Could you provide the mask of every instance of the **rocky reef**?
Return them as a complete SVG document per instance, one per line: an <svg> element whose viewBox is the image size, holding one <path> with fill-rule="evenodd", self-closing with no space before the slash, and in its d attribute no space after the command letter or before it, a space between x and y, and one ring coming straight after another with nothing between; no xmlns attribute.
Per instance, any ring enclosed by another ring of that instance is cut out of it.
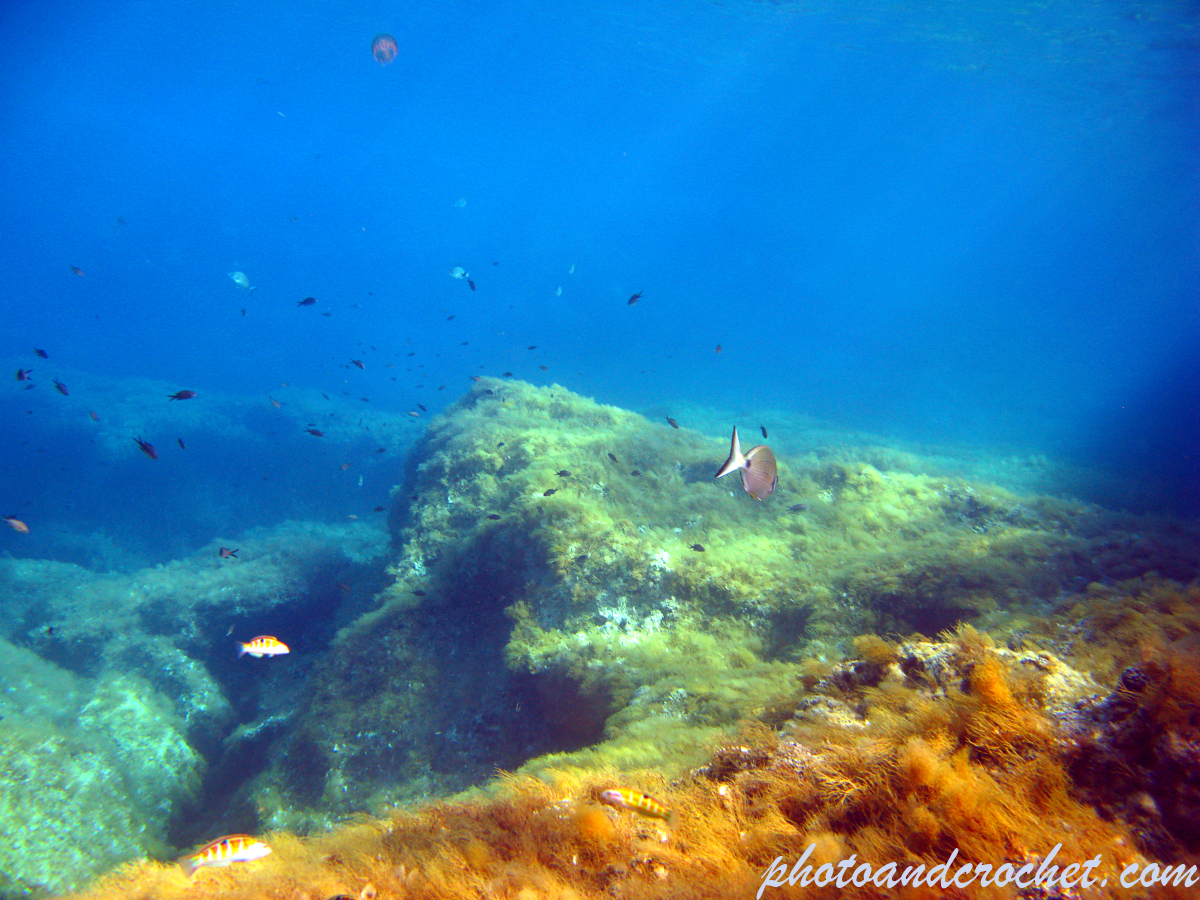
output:
<svg viewBox="0 0 1200 900"><path fill-rule="evenodd" d="M1004 487L931 472L927 459L880 449L814 444L780 456L780 489L766 502L756 502L732 479L713 481L727 441L593 402L561 388L485 379L432 423L410 458L404 481L393 491L391 579L376 608L338 634L301 727L281 750L268 793L279 803L270 827L304 825L305 809L329 808L339 815L388 802L425 799L476 783L497 768L535 772L553 766L647 767L672 772L700 764L708 747L743 719L794 695L803 678L801 662L840 660L851 636L867 633L935 635L962 622L1017 640L1064 595L1085 585L1155 570L1186 580L1197 573L1192 531L1049 495L1020 496Z"/></svg>
<svg viewBox="0 0 1200 900"><path fill-rule="evenodd" d="M484 378L427 427L397 478L384 532L366 525L287 525L217 541L195 557L128 575L97 575L67 564L4 560L0 572L13 611L0 633L39 684L61 683L72 701L44 719L53 740L87 742L57 727L63 714L108 741L95 767L60 765L55 774L73 783L108 765L126 785L106 829L124 841L68 861L55 846L89 847L81 830L18 855L60 860L57 882L30 870L4 886L10 896L63 889L123 858L159 857L228 831L265 834L274 854L254 864L186 880L177 869L142 861L116 874L86 896L327 896L376 890L381 896L734 896L754 891L771 860L816 842L819 857L938 861L955 847L968 859L1025 864L1061 841L1075 859L1184 861L1197 851L1195 638L1200 536L1192 523L1116 512L1066 496L1026 491L1005 459L992 480L941 459L772 425L780 466L780 490L762 503L714 472L729 450L724 424L697 418L697 430L593 402L561 388ZM616 784L648 791L681 814L677 830L598 806L599 792ZM34 702L6 748L14 772L55 751L26 733L40 717ZM293 646L285 661L235 661L234 640L273 632ZM219 545L242 546L238 561L218 559ZM51 785L27 803L50 803Z"/></svg>

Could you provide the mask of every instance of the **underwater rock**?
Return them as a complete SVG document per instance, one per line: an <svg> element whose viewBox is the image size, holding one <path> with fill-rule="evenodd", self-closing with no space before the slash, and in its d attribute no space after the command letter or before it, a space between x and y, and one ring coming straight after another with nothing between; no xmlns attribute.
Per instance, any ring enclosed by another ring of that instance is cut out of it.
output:
<svg viewBox="0 0 1200 900"><path fill-rule="evenodd" d="M596 403L559 387L480 377L465 396L434 419L408 459L389 512L391 585L379 594L379 607L342 629L319 673L312 701L248 794L247 804L268 810L264 824L320 827L356 809L461 790L497 767L535 771L561 764L600 766L611 760L676 772L699 763L703 747L747 716L778 707L803 681L796 659L840 656L839 644L862 632L935 634L967 620L997 626L1027 606L1042 607L1065 588L1105 574L1093 551L1108 519L1097 507L1054 497L1019 497L1000 487L928 474L916 456L863 452L888 470L856 458L856 448L836 448L795 457L780 452L778 494L759 504L712 477L728 451L727 437L669 428L629 411ZM788 512L796 497L805 499L804 516ZM935 679L940 662L923 663Z"/></svg>
<svg viewBox="0 0 1200 900"><path fill-rule="evenodd" d="M69 891L121 862L165 852L170 820L180 804L194 798L203 763L183 738L183 727L166 702L138 678L118 675L96 681L79 678L23 649L0 640L0 834L0 898Z"/></svg>

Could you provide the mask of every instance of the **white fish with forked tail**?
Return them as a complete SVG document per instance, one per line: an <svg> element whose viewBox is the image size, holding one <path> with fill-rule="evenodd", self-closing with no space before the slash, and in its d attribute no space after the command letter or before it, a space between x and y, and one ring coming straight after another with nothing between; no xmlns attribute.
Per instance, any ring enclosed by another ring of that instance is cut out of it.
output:
<svg viewBox="0 0 1200 900"><path fill-rule="evenodd" d="M227 273L229 278L230 277L238 287L247 290L250 295L257 288L250 285L248 277L241 271Z"/></svg>
<svg viewBox="0 0 1200 900"><path fill-rule="evenodd" d="M714 477L719 478L736 469L740 469L743 488L753 497L758 500L763 500L775 490L778 480L776 460L772 450L765 445L756 445L744 454L741 449L736 426L734 426L730 455Z"/></svg>

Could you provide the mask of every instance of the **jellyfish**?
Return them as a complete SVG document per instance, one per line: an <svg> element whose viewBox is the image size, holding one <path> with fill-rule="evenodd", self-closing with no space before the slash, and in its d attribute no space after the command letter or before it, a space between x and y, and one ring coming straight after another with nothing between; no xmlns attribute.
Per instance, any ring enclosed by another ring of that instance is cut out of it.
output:
<svg viewBox="0 0 1200 900"><path fill-rule="evenodd" d="M377 35L373 40L371 47L374 58L379 61L381 65L386 65L394 60L398 52L398 45L395 39L391 35L385 33Z"/></svg>

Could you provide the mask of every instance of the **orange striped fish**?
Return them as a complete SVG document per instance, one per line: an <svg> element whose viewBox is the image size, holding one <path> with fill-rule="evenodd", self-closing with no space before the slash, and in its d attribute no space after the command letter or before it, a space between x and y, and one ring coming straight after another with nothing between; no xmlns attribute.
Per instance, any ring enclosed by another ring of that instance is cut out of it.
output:
<svg viewBox="0 0 1200 900"><path fill-rule="evenodd" d="M190 854L181 857L178 862L190 878L200 868L226 867L236 862L246 862L260 859L271 853L271 849L264 843L250 836L238 834L221 837Z"/></svg>
<svg viewBox="0 0 1200 900"><path fill-rule="evenodd" d="M601 803L620 809L625 809L646 817L665 820L669 828L673 827L675 822L675 813L653 798L637 790L623 788L606 790L599 795Z"/></svg>
<svg viewBox="0 0 1200 900"><path fill-rule="evenodd" d="M273 636L257 636L248 643L240 643L238 657L249 655L256 658L260 658L264 656L271 656L289 654L290 648Z"/></svg>

